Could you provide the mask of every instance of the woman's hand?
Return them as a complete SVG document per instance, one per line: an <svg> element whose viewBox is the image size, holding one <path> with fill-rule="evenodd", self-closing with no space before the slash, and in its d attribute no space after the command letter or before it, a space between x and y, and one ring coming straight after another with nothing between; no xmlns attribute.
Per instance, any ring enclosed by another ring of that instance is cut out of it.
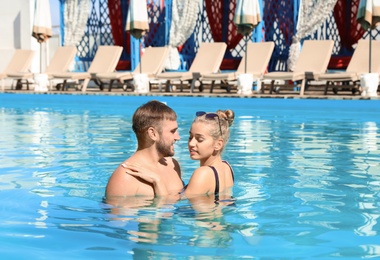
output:
<svg viewBox="0 0 380 260"><path fill-rule="evenodd" d="M145 181L152 184L160 182L160 178L157 174L146 169L138 165L129 163L124 163L120 165L127 170L125 172L130 175L140 178Z"/></svg>
<svg viewBox="0 0 380 260"><path fill-rule="evenodd" d="M121 166L126 169L126 173L130 175L141 179L153 185L155 193L155 195L160 196L164 196L168 195L168 192L164 183L161 182L161 178L158 174L138 165L129 163L125 163L121 164Z"/></svg>

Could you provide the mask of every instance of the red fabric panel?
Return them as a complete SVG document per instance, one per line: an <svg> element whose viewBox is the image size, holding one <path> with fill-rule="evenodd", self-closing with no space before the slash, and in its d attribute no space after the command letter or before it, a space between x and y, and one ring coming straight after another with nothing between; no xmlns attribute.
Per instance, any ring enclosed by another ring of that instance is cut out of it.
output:
<svg viewBox="0 0 380 260"><path fill-rule="evenodd" d="M221 12L223 4L223 0L206 0L205 5L210 27L211 27L211 31L214 41L219 42L223 41L222 40L222 12Z"/></svg>
<svg viewBox="0 0 380 260"><path fill-rule="evenodd" d="M332 56L330 60L328 65L328 69L346 69L351 59L351 56Z"/></svg>
<svg viewBox="0 0 380 260"><path fill-rule="evenodd" d="M108 0L109 15L112 33L115 45L122 46L123 46L123 25L122 18L121 5L120 0Z"/></svg>
<svg viewBox="0 0 380 260"><path fill-rule="evenodd" d="M237 32L237 28L233 21L233 16L235 12L236 6L236 0L227 1L221 0L206 0L205 3L207 16L209 21L209 24L211 29L211 33L215 42L225 42L227 45L227 49L234 49L243 37L240 33ZM228 12L228 23L226 29L223 24L225 17L224 17L226 12ZM223 39L223 33L226 33L225 30L227 30L227 35L227 39Z"/></svg>
<svg viewBox="0 0 380 260"><path fill-rule="evenodd" d="M123 24L123 17L121 7L122 9L120 0L108 0L109 17L110 19L111 30L115 45L123 47L123 52L130 54L130 40L129 33L125 32ZM116 70L129 70L131 67L130 61L121 59L118 63Z"/></svg>
<svg viewBox="0 0 380 260"><path fill-rule="evenodd" d="M341 53L346 53L346 56L333 56L331 59L328 67L331 69L346 69L351 59L351 55L354 50L352 46L358 42L358 40L362 38L365 31L361 26L361 25L357 23L356 19L360 0L338 0L334 8L334 12L333 12L338 31L340 37Z"/></svg>
<svg viewBox="0 0 380 260"><path fill-rule="evenodd" d="M220 67L221 70L237 70L238 67L240 63L240 60L234 59L224 59L222 62L221 66Z"/></svg>
<svg viewBox="0 0 380 260"><path fill-rule="evenodd" d="M354 51L353 50L352 45L356 44L362 37L365 32L362 28L360 24L357 23L356 19L360 0L338 0L334 8L334 17L337 25L340 38L340 42L341 46L350 52Z"/></svg>
<svg viewBox="0 0 380 260"><path fill-rule="evenodd" d="M292 37L294 36L295 26L293 18L294 14L294 0L264 0L264 10L263 14L265 15L266 35L272 35L274 34L270 31L277 26L275 26L275 22L276 22L284 38L285 44L289 46L292 42Z"/></svg>

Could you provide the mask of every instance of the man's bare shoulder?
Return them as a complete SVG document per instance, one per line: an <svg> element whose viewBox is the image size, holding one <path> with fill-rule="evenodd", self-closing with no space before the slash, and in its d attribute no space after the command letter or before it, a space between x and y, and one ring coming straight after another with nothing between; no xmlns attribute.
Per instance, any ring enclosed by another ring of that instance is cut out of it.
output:
<svg viewBox="0 0 380 260"><path fill-rule="evenodd" d="M110 178L109 179L106 189L106 196L135 196L138 188L139 181L134 177L130 175L125 173L125 169L120 165L119 165L112 174Z"/></svg>
<svg viewBox="0 0 380 260"><path fill-rule="evenodd" d="M172 157L166 157L162 159L161 162L162 167L166 168L168 170L176 172L180 177L181 175L181 171L180 166L177 160Z"/></svg>
<svg viewBox="0 0 380 260"><path fill-rule="evenodd" d="M163 166L173 168L173 166L174 166L179 163L172 157L165 157L160 160L160 161Z"/></svg>

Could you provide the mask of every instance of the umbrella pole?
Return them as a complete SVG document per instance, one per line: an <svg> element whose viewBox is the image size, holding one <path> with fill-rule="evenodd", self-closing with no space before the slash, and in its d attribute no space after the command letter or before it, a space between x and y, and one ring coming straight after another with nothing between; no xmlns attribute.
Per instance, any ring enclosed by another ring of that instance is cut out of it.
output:
<svg viewBox="0 0 380 260"><path fill-rule="evenodd" d="M38 43L40 44L40 68L39 72L42 73L42 61L43 56L42 52L43 54L42 49L42 42Z"/></svg>
<svg viewBox="0 0 380 260"><path fill-rule="evenodd" d="M139 60L140 74L142 73L142 69L141 58L141 37L139 40Z"/></svg>
<svg viewBox="0 0 380 260"><path fill-rule="evenodd" d="M245 36L245 75L247 72L247 58L248 60L247 51L248 37L249 36Z"/></svg>
<svg viewBox="0 0 380 260"><path fill-rule="evenodd" d="M369 73L371 73L371 59L372 43L372 35L371 31L372 31L370 27L369 32Z"/></svg>

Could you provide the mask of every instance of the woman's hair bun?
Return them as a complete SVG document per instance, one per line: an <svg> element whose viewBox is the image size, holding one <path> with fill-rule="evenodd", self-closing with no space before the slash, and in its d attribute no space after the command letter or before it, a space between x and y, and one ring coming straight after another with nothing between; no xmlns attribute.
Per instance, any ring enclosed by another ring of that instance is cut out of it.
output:
<svg viewBox="0 0 380 260"><path fill-rule="evenodd" d="M219 116L221 118L227 121L229 126L231 126L233 124L234 118L234 112L232 110L228 109L226 110L218 110L217 113Z"/></svg>

